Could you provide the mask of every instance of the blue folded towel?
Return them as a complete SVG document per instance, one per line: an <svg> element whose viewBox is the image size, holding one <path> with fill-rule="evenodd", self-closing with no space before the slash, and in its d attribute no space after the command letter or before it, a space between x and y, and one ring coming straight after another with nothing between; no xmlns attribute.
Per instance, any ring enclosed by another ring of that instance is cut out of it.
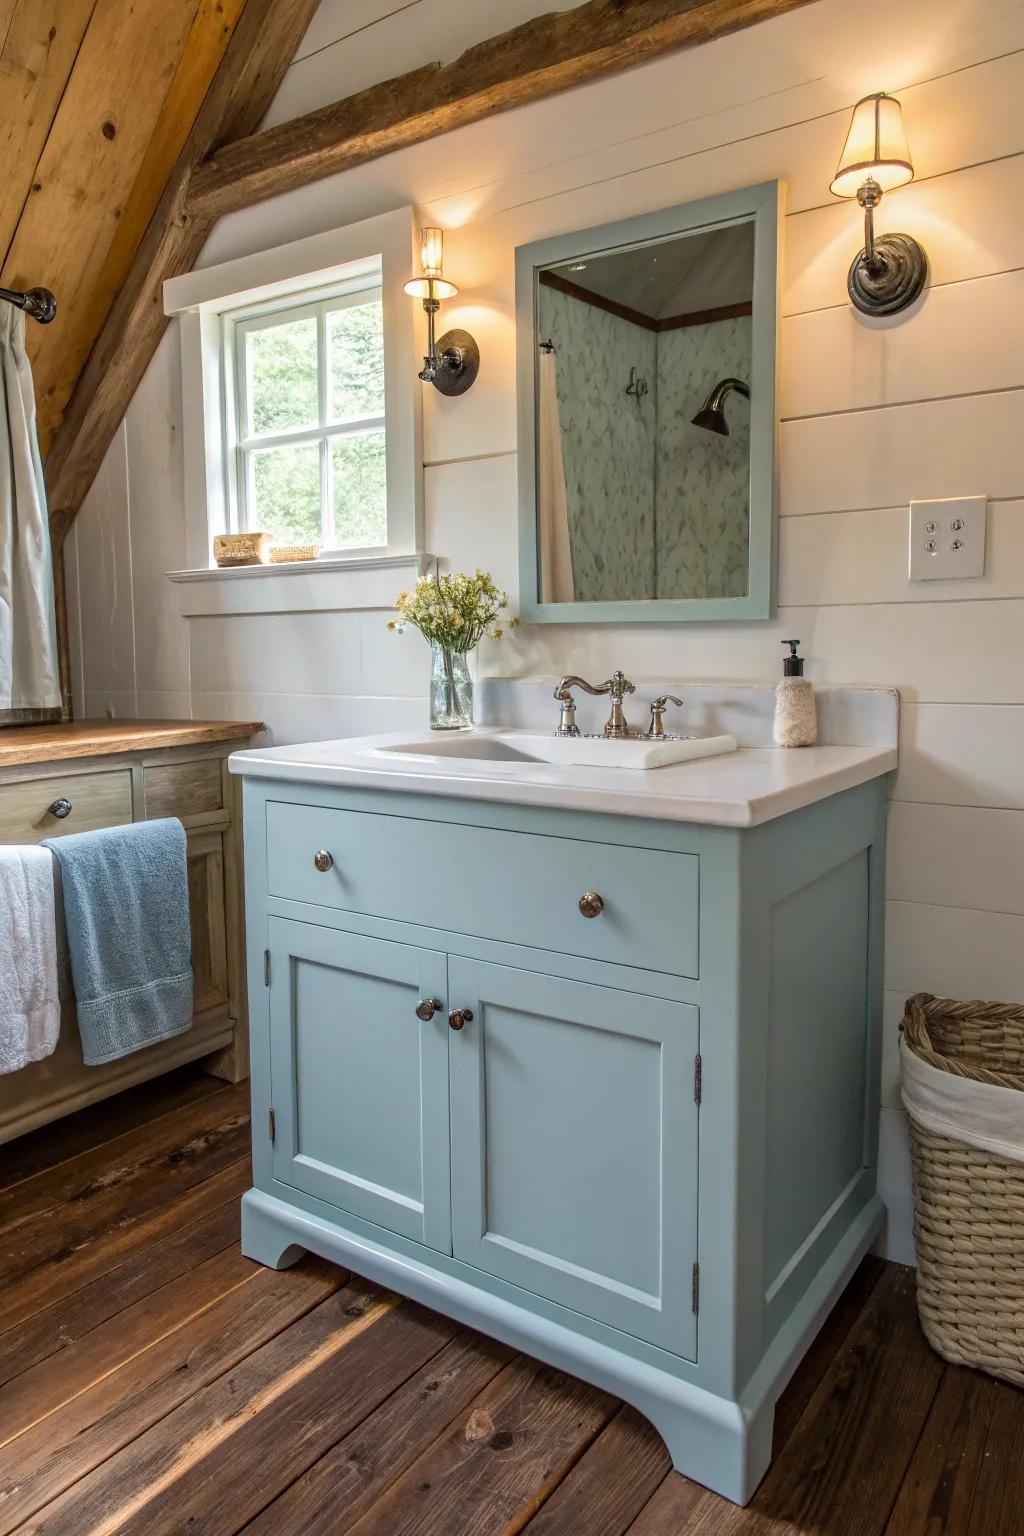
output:
<svg viewBox="0 0 1024 1536"><path fill-rule="evenodd" d="M85 1065L100 1065L186 1031L191 1026L193 994L185 832L178 819L165 819L72 835L44 842L60 864L68 946Z"/></svg>

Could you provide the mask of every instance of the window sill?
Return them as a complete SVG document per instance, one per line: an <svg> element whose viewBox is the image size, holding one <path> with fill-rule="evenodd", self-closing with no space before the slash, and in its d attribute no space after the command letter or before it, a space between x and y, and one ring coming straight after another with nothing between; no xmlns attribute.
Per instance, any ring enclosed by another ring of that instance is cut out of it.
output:
<svg viewBox="0 0 1024 1536"><path fill-rule="evenodd" d="M434 557L423 553L341 557L277 564L230 567L207 567L167 572L168 579L180 588L179 609L182 617L358 609L393 609L396 594L434 566Z"/></svg>

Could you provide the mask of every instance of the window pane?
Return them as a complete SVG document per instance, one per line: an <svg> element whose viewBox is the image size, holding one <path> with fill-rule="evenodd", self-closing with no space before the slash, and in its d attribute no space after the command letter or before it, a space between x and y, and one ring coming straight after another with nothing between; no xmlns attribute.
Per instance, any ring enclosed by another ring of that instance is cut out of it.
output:
<svg viewBox="0 0 1024 1536"><path fill-rule="evenodd" d="M248 384L249 434L269 434L296 428L316 427L319 421L319 403L317 373L317 325L315 317L311 317L250 331L246 335L246 357Z"/></svg>
<svg viewBox="0 0 1024 1536"><path fill-rule="evenodd" d="M330 410L332 421L345 421L362 416L382 415L384 411L384 371L382 305L379 299L331 312L326 318L330 361Z"/></svg>
<svg viewBox="0 0 1024 1536"><path fill-rule="evenodd" d="M252 451L252 494L248 520L251 530L270 532L278 543L320 542L321 533L320 449L317 443Z"/></svg>
<svg viewBox="0 0 1024 1536"><path fill-rule="evenodd" d="M335 542L339 548L345 545L368 546L385 544L387 540L385 455L385 436L383 430L335 439L332 443L334 520L335 524Z"/></svg>

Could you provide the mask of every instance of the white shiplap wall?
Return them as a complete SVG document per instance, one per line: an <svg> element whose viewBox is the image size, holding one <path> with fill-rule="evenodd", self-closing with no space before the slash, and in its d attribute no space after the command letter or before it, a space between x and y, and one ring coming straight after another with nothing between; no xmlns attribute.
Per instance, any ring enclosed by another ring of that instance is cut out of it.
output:
<svg viewBox="0 0 1024 1536"><path fill-rule="evenodd" d="M411 202L448 228L448 268L463 288L445 323L468 325L484 349L480 381L461 401L425 394L427 547L453 565L488 565L511 588L516 580L513 247L540 237L778 176L788 183L783 319L780 612L775 622L743 626L550 628L481 655L483 669L515 673L624 668L648 675L759 678L774 675L781 637L798 633L820 681L895 683L904 695L902 757L891 806L883 1188L891 1213L889 1252L909 1255L909 1175L898 1093L895 1026L905 995L917 989L1024 1000L1024 148L1024 7L1011 0L821 0L773 23L438 139L224 220L203 255L204 265ZM388 637L381 612L180 619L175 590L162 574L184 563L179 378L173 333L150 368L75 527L69 558L79 711L263 717L282 741L422 723L426 656L416 636ZM550 1L325 0L267 119L273 123L436 57L448 58L485 35L552 8ZM910 314L866 323L845 302L845 270L859 239L857 210L826 191L854 99L880 87L900 93L918 171L916 183L884 200L879 227L909 229L930 253L930 288ZM987 575L975 582L910 587L905 580L907 500L979 492L991 497Z"/></svg>

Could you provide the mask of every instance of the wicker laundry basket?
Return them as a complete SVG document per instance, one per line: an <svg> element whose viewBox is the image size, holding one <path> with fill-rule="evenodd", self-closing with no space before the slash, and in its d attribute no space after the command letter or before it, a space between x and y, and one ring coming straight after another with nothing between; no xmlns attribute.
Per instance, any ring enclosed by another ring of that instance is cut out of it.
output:
<svg viewBox="0 0 1024 1536"><path fill-rule="evenodd" d="M1024 1161L1006 1159L948 1135L938 1135L915 1118L915 1104L907 1098L908 1064L904 1059L904 1100L909 1111L914 1184L918 1307L923 1330L934 1349L947 1360L976 1367L1024 1387ZM961 1002L920 994L908 1000L902 1025L904 1048L928 1066L959 1080L1020 1092L1019 1120L1014 1102L997 1093L1006 1117L1024 1133L1024 1007L975 1001ZM950 1103L957 1096L957 1084L935 1079Z"/></svg>

